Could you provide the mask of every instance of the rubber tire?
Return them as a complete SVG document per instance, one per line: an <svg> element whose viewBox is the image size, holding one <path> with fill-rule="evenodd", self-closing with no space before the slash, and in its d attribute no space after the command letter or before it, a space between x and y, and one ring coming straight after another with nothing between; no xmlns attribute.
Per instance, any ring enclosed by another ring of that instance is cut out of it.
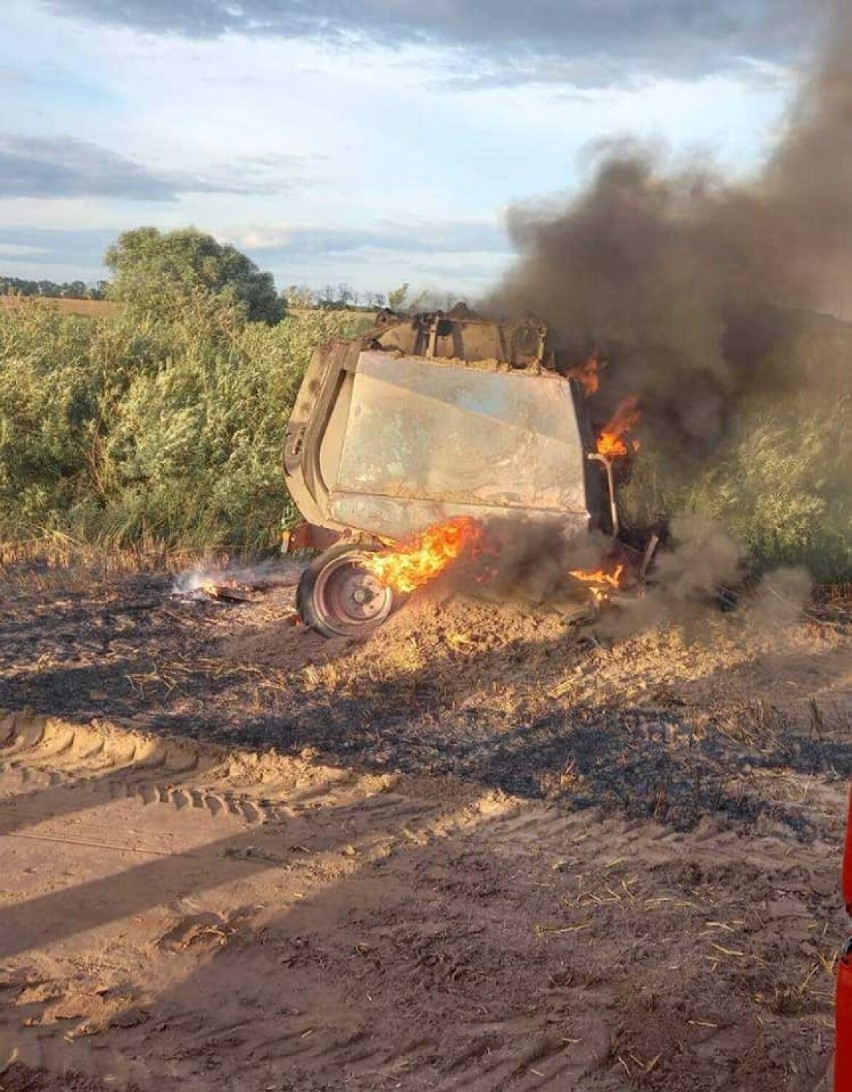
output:
<svg viewBox="0 0 852 1092"><path fill-rule="evenodd" d="M347 554L360 555L377 551L373 548L344 543L333 546L313 559L300 578L296 595L296 604L299 615L307 626L328 638L346 637L355 638L367 637L377 629L397 610L401 607L407 597L391 592L392 604L387 614L374 623L365 623L351 632L344 632L331 626L317 607L315 595L317 580L329 564Z"/></svg>

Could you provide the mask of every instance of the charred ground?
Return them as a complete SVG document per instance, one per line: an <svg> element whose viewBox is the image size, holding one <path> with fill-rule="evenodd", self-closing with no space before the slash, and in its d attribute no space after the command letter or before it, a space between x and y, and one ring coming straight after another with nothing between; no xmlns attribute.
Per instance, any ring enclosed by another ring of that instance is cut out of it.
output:
<svg viewBox="0 0 852 1092"><path fill-rule="evenodd" d="M732 822L779 824L804 837L817 833L807 803L797 803L809 777L852 777L848 660L850 621L845 599L827 596L784 624L759 601L729 615L705 608L680 624L654 626L629 638L617 639L594 627L570 625L557 612L454 596L439 590L414 599L367 643L324 639L301 626L294 614L292 586L273 589L255 603L229 604L173 596L171 576L131 573L107 582L53 572L19 579L7 592L0 680L0 706L74 718L129 718L134 725L196 739L296 754L306 748L365 770L457 777L512 794L664 821L685 830L710 813Z"/></svg>

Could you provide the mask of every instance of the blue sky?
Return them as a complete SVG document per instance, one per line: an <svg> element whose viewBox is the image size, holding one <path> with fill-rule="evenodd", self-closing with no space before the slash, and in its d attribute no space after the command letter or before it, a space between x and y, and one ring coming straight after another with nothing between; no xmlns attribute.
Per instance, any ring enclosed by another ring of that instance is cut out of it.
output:
<svg viewBox="0 0 852 1092"><path fill-rule="evenodd" d="M681 166L695 156L741 176L758 166L778 135L815 32L803 0L431 0L123 0L4 0L0 20L0 273L24 277L97 280L105 247L123 230L147 224L166 229L192 224L241 249L275 275L278 286L347 282L357 290L386 291L406 280L415 287L474 296L495 281L514 257L504 226L507 209L518 204L568 202L589 177L602 141L630 138L654 144L666 166Z"/></svg>

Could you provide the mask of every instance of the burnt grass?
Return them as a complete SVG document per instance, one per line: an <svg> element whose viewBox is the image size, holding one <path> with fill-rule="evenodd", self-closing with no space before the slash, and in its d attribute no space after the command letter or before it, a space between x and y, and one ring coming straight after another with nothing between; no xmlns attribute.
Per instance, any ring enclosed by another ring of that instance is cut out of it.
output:
<svg viewBox="0 0 852 1092"><path fill-rule="evenodd" d="M746 704L719 712L660 692L642 702L549 700L539 675L542 662L557 668L568 644L577 663L607 655L598 642L573 631L551 648L526 636L469 654L459 677L446 684L447 665L346 675L344 649L338 653L344 666L319 683L310 666L230 662L219 654L222 638L244 626L245 605L174 598L169 575L134 573L99 579L38 574L29 569L5 574L0 629L0 707L84 720L109 720L160 733L285 754L313 753L331 763L370 771L454 777L517 796L658 821L684 831L709 816L724 825L808 839L837 833L821 811L803 802L808 778L831 782L852 777L852 744L847 733L827 733L818 712L809 723L771 704ZM514 679L517 697L510 703L493 700L494 679Z"/></svg>

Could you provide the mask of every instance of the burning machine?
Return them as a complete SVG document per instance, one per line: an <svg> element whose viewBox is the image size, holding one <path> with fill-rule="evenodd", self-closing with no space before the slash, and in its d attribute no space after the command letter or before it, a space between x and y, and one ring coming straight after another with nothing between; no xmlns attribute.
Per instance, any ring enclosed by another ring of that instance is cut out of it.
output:
<svg viewBox="0 0 852 1092"><path fill-rule="evenodd" d="M346 539L323 554L310 567L300 587L299 604L304 619L324 633L352 635L369 631L385 619L394 607L394 591L366 563L369 551L406 541L429 528L446 523L458 528L495 517L556 521L570 530L597 528L614 535L618 530L611 458L599 452L580 381L559 371L546 345L546 330L537 323L496 324L465 316L437 314L404 319L382 312L373 331L361 340L325 345L314 353L286 431L283 466L289 491L306 522Z"/></svg>

